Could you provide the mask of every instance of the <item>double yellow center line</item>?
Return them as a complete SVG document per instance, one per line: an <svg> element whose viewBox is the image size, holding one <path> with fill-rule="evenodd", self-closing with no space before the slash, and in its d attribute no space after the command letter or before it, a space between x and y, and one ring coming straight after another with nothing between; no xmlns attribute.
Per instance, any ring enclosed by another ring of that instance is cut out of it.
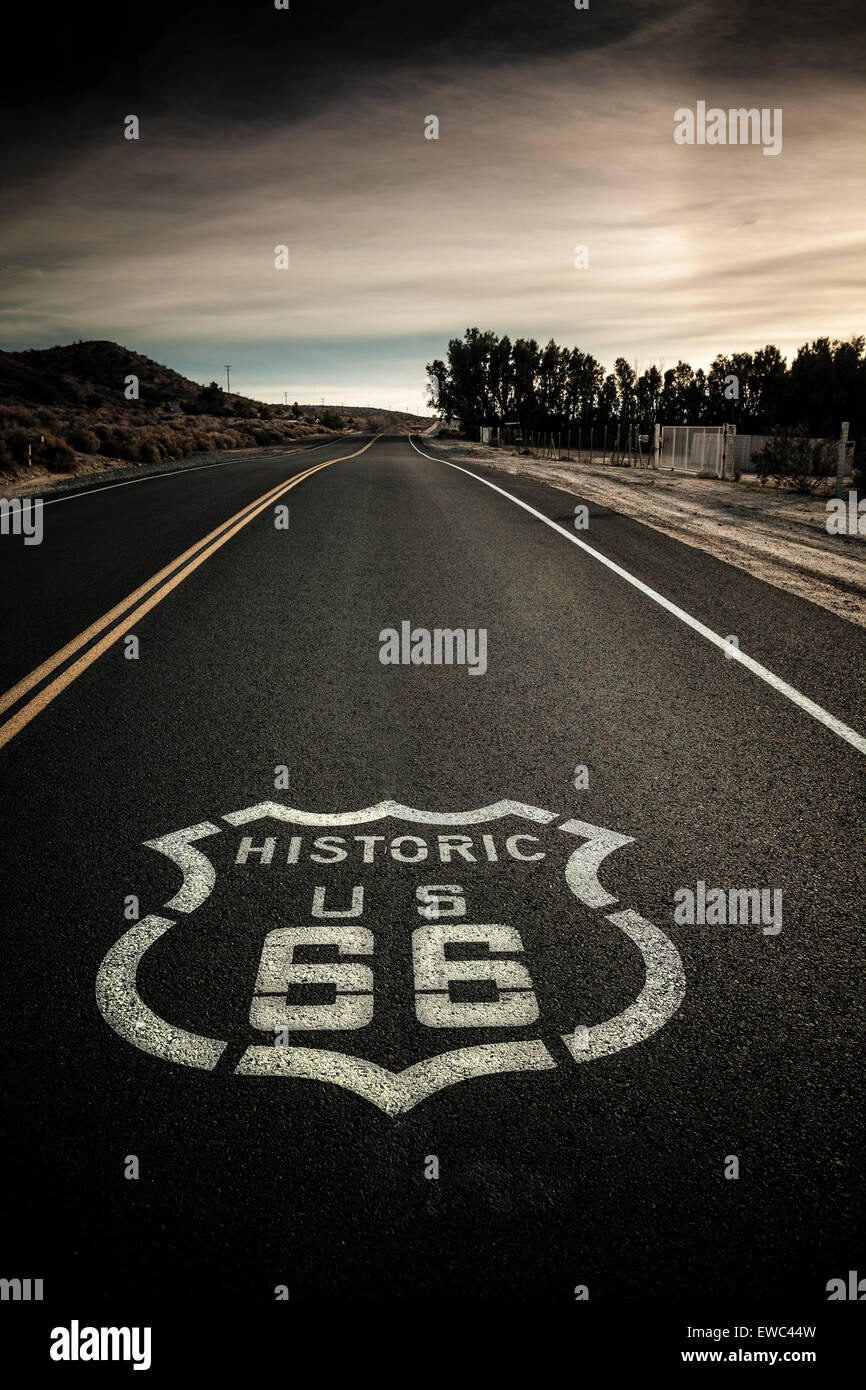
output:
<svg viewBox="0 0 866 1390"><path fill-rule="evenodd" d="M6 711L78 651L88 648L83 654L0 726L0 747L4 746L62 691L206 560L259 514L300 483L322 469L358 456L371 447L375 438L352 454L314 465L286 482L278 485L224 522L145 582L109 611L95 621L0 697L0 715ZM89 646L93 638L110 628L103 637ZM127 614L123 621L112 626L123 614Z"/></svg>

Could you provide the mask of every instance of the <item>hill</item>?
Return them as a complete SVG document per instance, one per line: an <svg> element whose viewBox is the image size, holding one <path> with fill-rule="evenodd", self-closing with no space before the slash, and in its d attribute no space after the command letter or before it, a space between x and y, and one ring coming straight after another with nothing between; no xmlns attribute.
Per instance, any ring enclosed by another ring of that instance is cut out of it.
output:
<svg viewBox="0 0 866 1390"><path fill-rule="evenodd" d="M408 431L423 432L433 424L436 417L372 406L319 405L307 404L299 408L306 414L316 415L322 412L333 414L342 414L351 419L358 429L368 429L371 433Z"/></svg>
<svg viewBox="0 0 866 1390"><path fill-rule="evenodd" d="M99 340L18 352L0 351L0 400L35 404L98 405L111 400L124 404L124 381L127 375L134 374L140 379L140 400L159 404L168 399L195 400L201 389L199 385L171 369L143 355L112 342Z"/></svg>
<svg viewBox="0 0 866 1390"><path fill-rule="evenodd" d="M309 437L325 437L359 430L424 429L430 420L375 408L293 407L262 402L224 392L218 384L200 385L165 365L114 342L98 340L17 352L0 351L0 473L8 479L56 473L79 474L123 464L157 464L219 449L277 446ZM137 396L128 400L125 389L129 376L137 379ZM42 436L42 443L30 442L28 467L28 436Z"/></svg>

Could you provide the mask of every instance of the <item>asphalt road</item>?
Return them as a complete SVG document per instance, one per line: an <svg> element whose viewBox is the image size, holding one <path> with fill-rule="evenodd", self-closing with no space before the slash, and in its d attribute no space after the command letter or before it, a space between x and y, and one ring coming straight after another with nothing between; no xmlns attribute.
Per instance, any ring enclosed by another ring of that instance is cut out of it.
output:
<svg viewBox="0 0 866 1390"><path fill-rule="evenodd" d="M352 441L66 497L45 507L42 545L2 536L2 690L12 687L86 629L91 635L0 714L4 876L5 1275L42 1277L59 1321L124 1297L268 1303L279 1285L294 1299L570 1300L585 1285L594 1306L695 1297L825 1307L827 1281L866 1266L862 1235L863 751L655 600L659 594L861 736L866 730L864 631L635 522L589 503L587 529L574 530L575 497L509 476L448 467L447 446L389 438ZM781 890L784 925L675 923L675 893L695 885ZM486 631L486 664L382 664L381 631L414 628ZM354 451L273 498L203 559L197 543L293 476ZM597 867L566 881L569 856L602 832L623 837ZM145 842L204 825L187 868ZM645 925L642 947L617 916Z"/></svg>

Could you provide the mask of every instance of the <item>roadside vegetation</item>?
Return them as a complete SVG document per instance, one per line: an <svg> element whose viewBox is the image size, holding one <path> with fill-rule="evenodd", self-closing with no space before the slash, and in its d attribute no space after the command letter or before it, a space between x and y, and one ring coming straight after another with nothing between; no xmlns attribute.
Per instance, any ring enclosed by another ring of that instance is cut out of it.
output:
<svg viewBox="0 0 866 1390"><path fill-rule="evenodd" d="M682 361L669 368L654 364L639 372L637 364L618 356L610 373L591 353L525 338L515 339L470 327L461 339L450 340L446 359L428 363L430 403L447 424L458 420L467 438L478 440L482 428L519 430L521 439L576 440L579 430L585 438L626 440L638 435L650 437L655 425L735 424L738 434L770 435L757 467L764 482L809 491L836 466L831 455L843 420L850 423L850 439L860 441L855 452L855 478L863 483L866 454L866 338L859 336L844 342L823 337L800 347L789 365L777 347L717 356L707 372Z"/></svg>
<svg viewBox="0 0 866 1390"><path fill-rule="evenodd" d="M0 353L0 472L14 477L27 469L29 444L32 464L51 473L74 473L82 467L108 465L117 462L146 465L183 459L194 454L218 450L280 445L312 435L341 432L356 427L352 418L330 410L314 412L297 404L279 405L254 401L234 393L228 395L215 380L204 387L146 358L112 343L94 343L20 353ZM129 376L136 377L138 398L128 399L126 393Z"/></svg>

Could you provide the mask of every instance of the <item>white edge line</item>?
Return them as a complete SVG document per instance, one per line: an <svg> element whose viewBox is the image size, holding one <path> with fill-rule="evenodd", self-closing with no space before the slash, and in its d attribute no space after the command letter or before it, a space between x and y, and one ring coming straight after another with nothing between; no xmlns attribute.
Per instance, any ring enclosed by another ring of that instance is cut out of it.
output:
<svg viewBox="0 0 866 1390"><path fill-rule="evenodd" d="M81 493L64 495L47 500L39 499L43 507L67 500L75 500L93 495L103 491L173 476L238 464L246 460L231 459L206 465L200 465L189 468L166 471L85 490ZM326 440L291 452L292 456L324 446L333 441Z"/></svg>
<svg viewBox="0 0 866 1390"><path fill-rule="evenodd" d="M418 449L409 436L410 444L420 456L456 469L495 491L526 511L618 575L646 596L675 616L700 635L723 650L732 661L737 661L796 705L850 744L861 753L866 754L866 738L848 726L765 667L733 646L716 633L626 570L537 510L492 482L448 460L428 455Z"/></svg>

